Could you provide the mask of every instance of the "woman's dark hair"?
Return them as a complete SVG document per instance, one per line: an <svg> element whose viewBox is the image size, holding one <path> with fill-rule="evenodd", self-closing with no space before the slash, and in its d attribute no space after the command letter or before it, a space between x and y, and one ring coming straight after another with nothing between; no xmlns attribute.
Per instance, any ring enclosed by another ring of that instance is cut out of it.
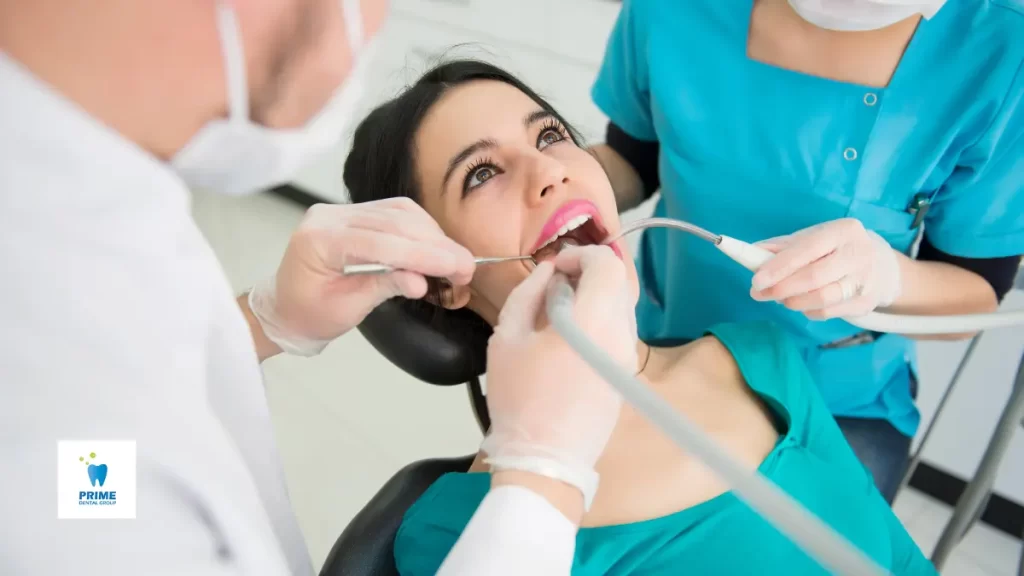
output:
<svg viewBox="0 0 1024 576"><path fill-rule="evenodd" d="M414 84L401 92L398 96L376 108L359 124L354 134L353 145L344 165L344 183L354 204L396 197L408 197L421 204L421 185L417 177L414 139L424 118L431 108L450 89L470 81L485 80L503 82L519 90L560 121L576 144L583 143L579 135L548 102L511 74L491 64L474 60L458 60L439 65L428 71ZM469 309L449 310L431 303L446 303L450 295L442 281L430 280L428 284L428 296L422 301L405 301L401 304L411 313L422 318L429 318L437 328L467 346L485 348L492 328Z"/></svg>

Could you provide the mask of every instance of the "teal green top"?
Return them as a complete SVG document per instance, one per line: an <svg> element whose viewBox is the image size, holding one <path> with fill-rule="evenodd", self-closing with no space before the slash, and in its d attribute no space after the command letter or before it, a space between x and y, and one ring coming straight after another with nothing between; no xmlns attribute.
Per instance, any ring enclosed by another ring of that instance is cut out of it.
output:
<svg viewBox="0 0 1024 576"><path fill-rule="evenodd" d="M893 573L899 575L937 575L874 486L870 476L856 458L830 414L797 349L779 329L768 323L719 324L709 331L731 351L748 385L764 400L784 429L777 444L758 470ZM729 491L706 502L663 517L627 524L579 529L572 576L711 574L720 575L781 574L792 575L827 574L825 570ZM434 575L490 488L488 473L450 473L438 479L406 513L393 546L397 567L403 576Z"/></svg>

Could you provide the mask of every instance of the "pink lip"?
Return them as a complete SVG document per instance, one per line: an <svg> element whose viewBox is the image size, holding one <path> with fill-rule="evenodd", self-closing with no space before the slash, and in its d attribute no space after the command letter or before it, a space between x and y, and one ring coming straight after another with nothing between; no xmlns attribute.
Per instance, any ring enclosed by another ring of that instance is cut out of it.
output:
<svg viewBox="0 0 1024 576"><path fill-rule="evenodd" d="M581 215L590 215L603 229L603 225L598 208L591 202L587 200L571 200L560 206L552 215L545 224L532 248L528 253L533 254L542 246L545 241L558 232L561 227L571 220ZM624 256L615 241L610 246L620 259Z"/></svg>

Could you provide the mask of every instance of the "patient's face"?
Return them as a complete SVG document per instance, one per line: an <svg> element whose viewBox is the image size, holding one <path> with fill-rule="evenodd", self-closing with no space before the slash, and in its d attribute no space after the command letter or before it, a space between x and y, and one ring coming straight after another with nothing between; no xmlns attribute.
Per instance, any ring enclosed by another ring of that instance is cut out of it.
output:
<svg viewBox="0 0 1024 576"><path fill-rule="evenodd" d="M559 121L517 88L501 82L483 80L462 84L446 93L429 111L416 134L415 149L422 204L447 234L480 258L534 254L538 260L552 258L563 243L596 244L621 228L611 186L602 167L588 151L577 147ZM479 266L469 289L456 291L456 306L468 305L492 324L511 290L528 276L534 265L527 261ZM636 272L625 242L619 240L614 247L624 262L635 302L638 292Z"/></svg>

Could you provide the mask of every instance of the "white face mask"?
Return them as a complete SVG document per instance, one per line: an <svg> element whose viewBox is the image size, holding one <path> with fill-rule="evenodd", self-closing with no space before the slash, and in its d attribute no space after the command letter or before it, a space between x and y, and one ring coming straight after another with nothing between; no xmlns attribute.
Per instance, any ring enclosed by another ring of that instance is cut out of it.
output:
<svg viewBox="0 0 1024 576"><path fill-rule="evenodd" d="M368 56L369 48L364 48L360 0L342 0L344 17L352 53L353 66L348 76L320 112L303 127L291 129L274 129L254 123L250 118L248 87L242 41L236 16L230 5L218 2L217 17L226 69L230 117L208 122L171 161L172 166L190 187L236 195L254 192L285 183L313 159L341 141L346 127L360 103L371 60Z"/></svg>
<svg viewBox="0 0 1024 576"><path fill-rule="evenodd" d="M839 31L864 31L880 29L921 13L926 20L932 18L944 4L946 0L788 0L790 5L802 18L819 27Z"/></svg>

